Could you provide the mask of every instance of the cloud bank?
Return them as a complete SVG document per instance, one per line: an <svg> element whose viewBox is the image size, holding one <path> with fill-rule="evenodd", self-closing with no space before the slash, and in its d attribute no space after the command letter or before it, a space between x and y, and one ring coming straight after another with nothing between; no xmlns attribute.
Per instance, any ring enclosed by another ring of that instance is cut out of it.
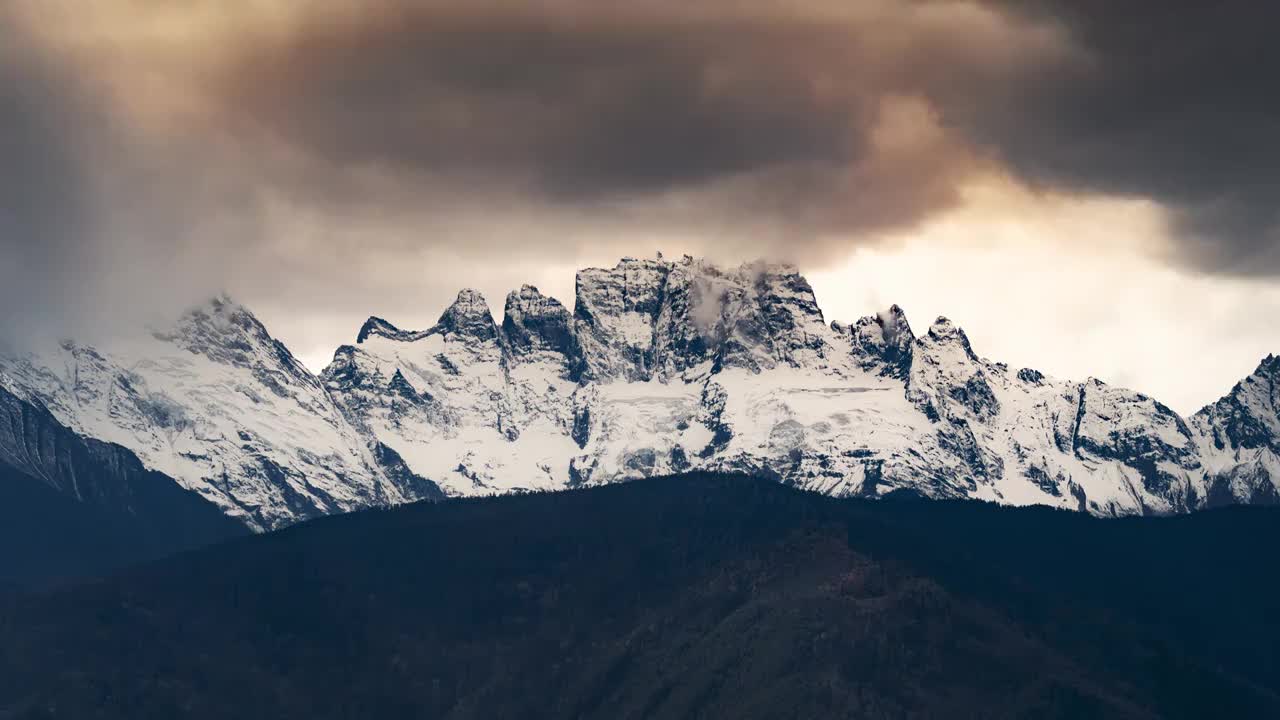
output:
<svg viewBox="0 0 1280 720"><path fill-rule="evenodd" d="M316 0L98 0L0 0L0 338L44 332L112 334L226 287L269 313L291 316L307 344L333 343L334 327L366 312L428 320L460 283L551 282L574 266L663 249L736 262L762 256L791 260L816 271L840 267L856 249L901 249L938 223L973 217L972 188L985 186L1087 207L1099 200L1141 204L1154 218L1133 238L1086 226L1069 238L1044 225L1023 239L1083 256L1115 242L1181 274L1273 281L1280 268L1280 98L1270 87L1279 65L1271 35L1280 11L1256 2L1004 0L726 0L632 4L581 0L320 2Z"/></svg>

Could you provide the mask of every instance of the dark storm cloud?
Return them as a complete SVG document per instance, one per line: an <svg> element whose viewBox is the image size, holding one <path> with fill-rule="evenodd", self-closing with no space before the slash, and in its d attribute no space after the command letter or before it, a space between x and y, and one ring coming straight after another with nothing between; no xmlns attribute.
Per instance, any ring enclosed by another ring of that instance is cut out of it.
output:
<svg viewBox="0 0 1280 720"><path fill-rule="evenodd" d="M215 217L227 208L192 169L213 167L208 156L191 145L176 144L161 148L130 132L86 69L42 45L8 6L0 7L0 342L22 341L53 334L111 333L168 310L168 305L216 288L227 264L211 258L240 246L233 232L216 248L202 241L200 228L227 227Z"/></svg>
<svg viewBox="0 0 1280 720"><path fill-rule="evenodd" d="M556 12L481 3L466 9L419 3L381 3L382 12L304 18L281 40L246 46L216 78L224 122L288 145L323 163L330 172L309 174L303 188L351 200L349 188L328 185L345 171L369 169L488 194L509 190L552 206L594 211L618 206L651 210L639 217L657 226L701 221L732 229L735 236L770 233L808 239L825 233L875 231L909 224L957 202L956 187L983 161L940 120L930 97L956 83L979 95L1014 83L1022 71L1015 58L1040 60L1061 51L1051 32L1011 27L993 14L963 3L920 9L893 2L867 2L859 12L833 13L779 3L726 4L715 13L684 10L674 3L656 3L638 12L605 4L559 3Z"/></svg>
<svg viewBox="0 0 1280 720"><path fill-rule="evenodd" d="M1000 3L1001 7L1028 17L1051 17L1065 23L1084 60L1066 67L1046 67L1013 96L1016 106L983 108L962 119L971 135L1000 148L1004 160L1025 178L1052 187L1149 197L1171 209L1181 259L1203 269L1236 273L1280 273L1280 49L1275 34L1280 24L1280 4L1250 0L1143 0L1131 3L1102 0L1039 0Z"/></svg>
<svg viewBox="0 0 1280 720"><path fill-rule="evenodd" d="M1202 269L1240 273L1279 273L1280 84L1274 28L1280 26L1280 6L1259 2L994 0L986 2L864 2L845 12L836 3L719 3L713 13L658 1L639 11L601 3L378 3L360 14L301 15L286 39L246 45L215 84L233 121L255 126L337 168L373 168L485 193L504 188L558 207L593 208L683 193L688 202L650 206L644 222L708 222L744 238L755 231L798 238L862 234L906 226L956 203L956 188L985 162L1001 161L1017 176L1042 188L1152 198L1171 210L1178 259ZM890 151L874 142L877 130L905 120L884 110L905 98L917 104L923 124ZM334 195L350 201L350 189L339 185Z"/></svg>
<svg viewBox="0 0 1280 720"><path fill-rule="evenodd" d="M33 311L45 305L44 287L72 287L77 282L77 263L72 261L82 244L81 234L89 212L78 155L76 126L87 110L35 48L17 32L4 11L0 10L0 207L0 304L0 332L11 331L20 318L37 325L44 320ZM13 312L19 307L27 313Z"/></svg>
<svg viewBox="0 0 1280 720"><path fill-rule="evenodd" d="M1008 173L1041 189L1152 198L1171 212L1177 260L1213 272L1280 273L1276 215L1280 153L1273 31L1280 11L1265 3L948 0L732 0L630 4L581 0L312 2L301 0L154 2L150 0L0 0L0 331L61 311L86 324L230 285L255 297L337 307L389 303L476 260L574 264L587 248L632 253L673 242L727 259L780 254L813 266L957 206L965 183L985 173ZM375 280L352 280L355 267Z"/></svg>

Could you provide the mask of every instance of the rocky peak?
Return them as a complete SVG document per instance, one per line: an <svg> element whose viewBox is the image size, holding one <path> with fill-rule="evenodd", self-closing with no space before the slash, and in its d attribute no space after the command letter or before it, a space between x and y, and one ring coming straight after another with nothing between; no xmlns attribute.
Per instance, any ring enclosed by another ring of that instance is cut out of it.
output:
<svg viewBox="0 0 1280 720"><path fill-rule="evenodd" d="M864 369L878 369L882 374L905 379L909 373L915 336L902 309L895 304L885 311L859 319L854 325L848 327L834 322L832 328L838 333L848 335L855 355Z"/></svg>
<svg viewBox="0 0 1280 720"><path fill-rule="evenodd" d="M454 302L442 314L433 331L449 335L457 335L462 337L481 341L492 340L498 337L498 328L494 321L487 302L481 293L477 290L466 288L459 292Z"/></svg>
<svg viewBox="0 0 1280 720"><path fill-rule="evenodd" d="M290 352L283 344L273 338L262 323L244 306L236 302L225 292L202 305L188 309L171 330L153 332L154 337L197 355L202 355L217 363L253 369L256 376L278 393L283 392L282 385L295 381L310 385L316 384L315 378ZM292 379L284 381L282 376Z"/></svg>
<svg viewBox="0 0 1280 720"><path fill-rule="evenodd" d="M511 292L506 299L502 329L512 354L519 359L540 351L549 351L568 356L576 355L576 342L573 330L572 317L567 309L556 299L543 295L536 287L526 284L518 291Z"/></svg>
<svg viewBox="0 0 1280 720"><path fill-rule="evenodd" d="M660 260L625 258L612 268L589 268L578 272L576 279L574 329L583 353L585 377L596 379L624 378L630 380L645 380L652 377L654 365L654 325L666 298L666 283L673 264Z"/></svg>
<svg viewBox="0 0 1280 720"><path fill-rule="evenodd" d="M799 366L825 363L830 335L809 282L792 265L757 262L726 270L687 256L679 262L625 259L612 269L588 269L578 273L575 327L583 353L587 377L644 380L655 376L670 377L710 361L713 368L742 367L757 371L781 364Z"/></svg>
<svg viewBox="0 0 1280 720"><path fill-rule="evenodd" d="M965 333L947 318L939 317L924 336L917 339L912 347L912 359L908 374L908 397L930 417L962 418L967 415L984 420L990 419L1000 412L1000 406L990 382L989 373L993 368L974 353Z"/></svg>
<svg viewBox="0 0 1280 720"><path fill-rule="evenodd" d="M1133 469L1148 494L1168 506L1148 509L1159 512L1186 511L1193 502L1182 479L1186 475L1173 468L1189 471L1200 467L1191 430L1182 419L1168 407L1141 393L1109 385L1097 378L1090 378L1079 386L1078 404L1072 434L1071 447L1077 456L1114 461Z"/></svg>
<svg viewBox="0 0 1280 720"><path fill-rule="evenodd" d="M826 338L829 332L810 285L794 266L782 264L753 263L741 266L733 275L739 291L732 307L725 314L723 340L717 351L717 364L721 366L738 366L758 370L781 364L795 366L810 365L821 361L827 351Z"/></svg>
<svg viewBox="0 0 1280 720"><path fill-rule="evenodd" d="M948 318L940 315L929 328L928 335L931 339L937 342L959 342L971 352L971 347L967 336L961 328Z"/></svg>
<svg viewBox="0 0 1280 720"><path fill-rule="evenodd" d="M1261 362L1258 367L1250 377L1257 379L1266 379L1273 380L1280 377L1280 357L1269 353Z"/></svg>
<svg viewBox="0 0 1280 720"><path fill-rule="evenodd" d="M1268 354L1251 375L1234 386L1229 394L1196 414L1195 421L1206 429L1218 448L1270 448L1280 453L1280 357Z"/></svg>

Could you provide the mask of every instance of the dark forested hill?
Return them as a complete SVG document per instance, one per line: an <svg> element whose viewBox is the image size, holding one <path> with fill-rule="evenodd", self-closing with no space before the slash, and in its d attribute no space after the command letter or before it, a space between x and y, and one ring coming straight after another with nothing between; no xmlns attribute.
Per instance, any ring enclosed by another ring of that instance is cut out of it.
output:
<svg viewBox="0 0 1280 720"><path fill-rule="evenodd" d="M182 489L171 477L146 469L136 455L121 446L81 437L56 421L45 408L0 389L0 586L43 585L93 576L133 563L249 533L248 528L193 492Z"/></svg>
<svg viewBox="0 0 1280 720"><path fill-rule="evenodd" d="M95 584L0 602L0 718L221 718L226 717L369 718L1256 717L1280 716L1280 586L1267 558L1280 543L1280 511L1239 507L1168 519L1101 520L1070 512L905 500L839 501L737 476L682 476L565 493L424 504L317 520L287 530L195 551Z"/></svg>

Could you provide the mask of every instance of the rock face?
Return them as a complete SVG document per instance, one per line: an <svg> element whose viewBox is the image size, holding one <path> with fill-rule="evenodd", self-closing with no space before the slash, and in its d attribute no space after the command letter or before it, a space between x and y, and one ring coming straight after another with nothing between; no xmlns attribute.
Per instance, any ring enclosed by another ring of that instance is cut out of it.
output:
<svg viewBox="0 0 1280 720"><path fill-rule="evenodd" d="M190 535L193 542L231 535L245 530L218 512L216 507L194 494L177 487L172 479L146 469L138 458L124 447L78 436L57 422L49 412L0 388L0 464L41 483L61 496L94 508L135 518L152 526L173 524L171 535Z"/></svg>
<svg viewBox="0 0 1280 720"><path fill-rule="evenodd" d="M1046 504L1106 515L1177 513L1219 502L1268 502L1275 489L1275 439L1276 404L1256 391L1216 414L1239 418L1218 434L1236 439L1215 446L1202 419L1187 422L1153 399L1091 379L1083 383L1054 380L1032 369L1013 370L978 356L962 330L942 317L918 338L898 306L848 325L826 324L809 285L792 267L754 263L730 271L688 258L678 262L626 259L613 268L580 271L574 314L528 286L510 295L497 334L482 320L468 337L446 330L452 308L431 331L361 333L357 347L344 348L324 376L326 386L353 421L402 453L415 471L440 483L448 494L560 488L701 468L763 474L797 486L838 495L880 495L900 489L932 497L971 497L1012 504ZM394 373L408 377L418 404L406 405ZM457 304L475 310L476 294L464 290ZM1246 386L1275 387L1263 371Z"/></svg>
<svg viewBox="0 0 1280 720"><path fill-rule="evenodd" d="M243 308L223 298L193 312L145 348L107 353L67 343L50 356L4 359L0 377L18 396L37 398L65 423L84 435L114 441L257 528L273 527L313 515L429 497L565 488L696 469L750 472L828 494L873 496L902 490L930 497L969 497L1010 504L1043 504L1107 515L1175 513L1232 502L1276 502L1280 477L1280 359L1269 358L1228 396L1187 421L1151 398L1096 381L1068 382L982 359L961 329L942 317L918 337L898 306L848 325L825 322L808 282L792 267L757 263L726 270L688 257L679 261L625 259L613 268L580 271L573 312L529 285L507 296L500 324L479 292L465 289L428 330L408 331L371 317L318 378L310 374Z"/></svg>
<svg viewBox="0 0 1280 720"><path fill-rule="evenodd" d="M56 421L47 410L0 388L0 541L6 549L0 556L0 582L37 585L87 577L126 565L248 533L244 525L226 516L219 508L179 486L172 478L148 469L133 453L121 446L80 437Z"/></svg>
<svg viewBox="0 0 1280 720"><path fill-rule="evenodd" d="M1226 397L1203 409L1192 418L1192 425L1198 432L1201 453L1206 459L1211 478L1207 500L1211 505L1239 502L1280 504L1280 375L1280 357L1268 356L1251 375L1236 385Z"/></svg>

